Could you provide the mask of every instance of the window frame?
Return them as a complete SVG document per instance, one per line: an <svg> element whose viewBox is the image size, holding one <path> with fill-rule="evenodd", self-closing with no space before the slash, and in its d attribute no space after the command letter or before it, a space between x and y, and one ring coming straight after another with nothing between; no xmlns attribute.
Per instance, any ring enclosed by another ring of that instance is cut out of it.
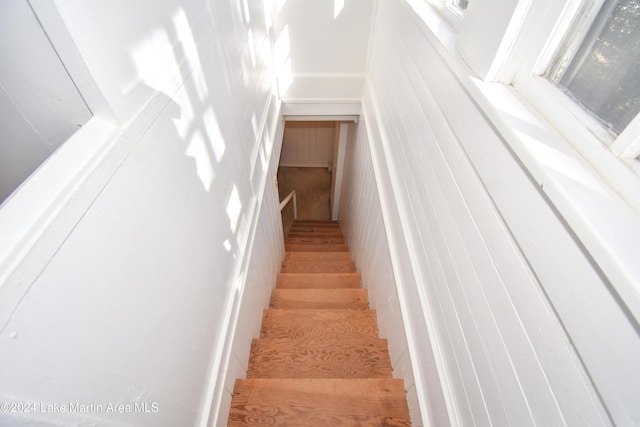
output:
<svg viewBox="0 0 640 427"><path fill-rule="evenodd" d="M453 14L457 16L461 19L463 18L466 8L465 9L461 8L457 3L461 0L444 0L444 2L446 6Z"/></svg>
<svg viewBox="0 0 640 427"><path fill-rule="evenodd" d="M640 320L640 295L638 291L640 268L636 261L640 239L640 171L636 160L630 165L628 160L617 158L601 143L561 103L569 103L569 97L544 78L534 72L544 56L551 58L556 50L550 50L550 36L566 9L566 4L551 0L520 0L515 5L508 0L485 0L469 10L461 27L447 26L442 10L431 6L430 0L407 0L434 46L453 72L467 94L513 155L515 160L530 177L548 203L594 264L610 282L625 309L636 321ZM466 37L475 53L493 58L491 69L498 70L482 78L483 69L467 59L459 47L460 39ZM492 44L480 39L486 28L486 18L505 29L501 39ZM558 113L566 120L567 128L574 128L576 133L568 136L551 123L547 116ZM493 11L497 7L511 4L513 13L496 17ZM550 114L543 114L547 106L554 109ZM528 82L533 91L522 90ZM630 126L640 125L635 118ZM578 0L567 0L575 5ZM488 5L487 11L480 6Z"/></svg>
<svg viewBox="0 0 640 427"><path fill-rule="evenodd" d="M454 0L406 0L410 3L416 4L422 2L426 4L436 11L441 18L457 32L462 24L463 18L463 13L457 13L448 5Z"/></svg>
<svg viewBox="0 0 640 427"><path fill-rule="evenodd" d="M497 80L510 85L561 134L564 139L579 153L636 212L640 215L640 158L640 113L636 115L627 127L615 138L597 117L574 100L558 86L547 79L544 75L571 31L571 56L581 44L598 14L605 0L570 0L557 11L558 18L547 27L543 23L549 16L541 13L542 7L536 11L529 11L514 43L518 44L518 49L529 53L521 57L510 53L509 57L501 58L507 71L502 73ZM547 4L554 0L546 0ZM576 20L580 21L576 26Z"/></svg>
<svg viewBox="0 0 640 427"><path fill-rule="evenodd" d="M561 89L543 76L569 32L573 32L574 51L580 46L605 0L569 0L565 3L554 0L519 0L502 35L502 41L496 50L488 51L493 47L476 43L474 49L483 51L494 59L489 71L484 75L472 65L468 65L476 77L480 77L483 81L501 83L511 86L520 97L548 122L551 126L607 183L620 196L640 215L640 153L640 114L615 138L592 113L583 108ZM468 8L464 17L454 13L448 5L452 0L407 0L414 9L421 3L428 5L451 27L451 31L445 31L448 42L442 41L453 56L461 55L458 43L461 35L467 37L486 25L477 18L486 20L487 16L474 8ZM484 0L478 5L488 5L493 8L505 8L512 0ZM576 33L575 20L580 18L579 33ZM444 31L440 28L434 33L438 34ZM497 19L506 19L506 15Z"/></svg>
<svg viewBox="0 0 640 427"><path fill-rule="evenodd" d="M599 16L607 0L600 0L591 2L584 0L577 3L579 9L575 12L579 17L571 21L566 18L559 22L554 40L541 56L534 71L535 75L544 76L559 56L570 63L588 34L592 25ZM625 158L634 158L640 156L640 146L638 138L629 137L631 123L639 121L640 111L621 133L615 137L609 134L604 125L597 120L595 124L592 120L583 120L596 136L600 138L602 142L609 146L615 156ZM588 112L590 117L593 114L574 101L579 108ZM563 49L563 45L569 38L569 47ZM632 128L640 130L640 122ZM565 50L564 54L558 55L559 50ZM603 133L599 128L606 129ZM551 82L555 87L557 82ZM636 136L638 132L631 132ZM611 7L610 13L615 9Z"/></svg>

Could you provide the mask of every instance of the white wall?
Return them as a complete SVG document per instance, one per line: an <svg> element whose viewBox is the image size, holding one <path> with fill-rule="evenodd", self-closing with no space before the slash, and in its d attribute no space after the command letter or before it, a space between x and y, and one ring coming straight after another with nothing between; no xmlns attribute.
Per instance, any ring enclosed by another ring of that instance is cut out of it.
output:
<svg viewBox="0 0 640 427"><path fill-rule="evenodd" d="M475 100L459 76L466 74L464 64L439 47L440 41L405 2L379 2L372 44L373 48L363 107L391 257L406 277L396 276L409 344L430 338L434 348L418 347L410 354L417 384L427 396L434 379L420 375L415 369L434 354L450 421L456 425L630 425L639 423L638 396L640 345L637 323L613 290L614 277L605 275L564 218L511 150ZM438 397L422 402L423 424L440 425Z"/></svg>
<svg viewBox="0 0 640 427"><path fill-rule="evenodd" d="M421 425L423 418L420 401L434 405L440 405L440 413L425 414L424 419L431 418L432 425L447 426L446 412L443 408L443 401L432 356L428 356L428 352L423 353L417 371L413 369L410 356L416 346L429 346L428 331L409 347L403 315L407 316L406 320L415 315L421 315L420 310L413 313L403 313L406 295L399 294L398 284L407 279L410 269L403 258L398 258L398 242L389 241L387 235L399 225L387 222L382 210L381 195L376 184L384 184L383 172L379 164L374 168L369 140L364 120L359 121L356 138L349 138L350 143L346 147L344 172L339 220L347 242L362 278L362 285L368 290L370 305L376 312L381 337L388 339L390 354L394 377L403 378L413 425ZM423 394L427 375L431 378L428 385L428 397ZM416 388L416 379L420 383Z"/></svg>
<svg viewBox="0 0 640 427"><path fill-rule="evenodd" d="M311 122L303 121L301 122L289 122L285 125L284 136L280 161L280 166L289 167L330 167L333 161L335 138L335 122Z"/></svg>
<svg viewBox="0 0 640 427"><path fill-rule="evenodd" d="M50 155L72 134L90 118L91 114L60 61L26 0L16 0L0 4L0 204Z"/></svg>
<svg viewBox="0 0 640 427"><path fill-rule="evenodd" d="M245 257L240 279L244 282L240 297L235 299L223 355L224 374L220 371L212 373L212 377L216 379L214 401L221 399L217 413L213 410L209 418L209 426L225 426L227 422L235 380L246 377L252 339L260 337L263 310L268 308L276 277L279 272L284 253L284 243L281 217L279 207L279 196L275 179L278 166L278 154L280 150L283 136L283 123L280 121L273 137L274 144L273 151L269 159L267 178L264 190L264 198L258 218L257 227L253 241L250 256Z"/></svg>
<svg viewBox="0 0 640 427"><path fill-rule="evenodd" d="M372 19L377 2L369 0L343 0L312 2L304 0L276 1L276 14L274 20L274 49L280 94L286 103L359 103L362 92L367 63ZM333 114L353 114L347 110Z"/></svg>
<svg viewBox="0 0 640 427"><path fill-rule="evenodd" d="M173 1L113 2L58 0L55 9L77 49L77 54L115 118L120 135L89 176L102 186L82 188L86 192L67 195L76 202L58 209L75 221L58 241L42 237L33 248L52 247L49 258L19 262L0 285L3 294L21 290L12 306L3 305L0 351L0 400L66 405L67 413L0 413L1 425L95 424L153 426L195 425L226 416L230 381L241 372L240 354L247 354L248 335L260 326L259 304L268 304L268 288L273 285L283 251L276 193L273 183L279 148L279 100L273 95L268 27L262 2L240 7L238 2ZM69 403L95 404L93 412L69 413ZM135 413L134 403L157 404L157 413ZM133 412L109 412L107 404L123 404ZM242 342L245 348L232 353L233 342ZM251 40L255 51L247 49Z"/></svg>

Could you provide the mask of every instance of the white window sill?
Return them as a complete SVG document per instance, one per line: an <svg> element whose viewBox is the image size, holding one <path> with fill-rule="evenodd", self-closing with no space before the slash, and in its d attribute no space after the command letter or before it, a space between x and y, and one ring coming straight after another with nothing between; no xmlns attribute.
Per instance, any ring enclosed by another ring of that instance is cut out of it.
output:
<svg viewBox="0 0 640 427"><path fill-rule="evenodd" d="M432 42L476 104L538 185L541 191L575 235L611 284L636 321L640 321L640 223L639 215L556 129L551 126L529 103L522 99L513 87L498 83L487 83L475 77L457 53L455 48L457 32L444 18L422 0L408 0L408 4L414 9L426 36ZM625 174L626 167L612 156L607 156L608 168L617 167L620 174ZM615 160L618 164L612 165L610 160Z"/></svg>
<svg viewBox="0 0 640 427"><path fill-rule="evenodd" d="M630 206L584 159L562 136L543 119L525 101L521 100L512 87L496 83L486 83L467 76L466 88L499 133L538 184L541 190L572 230L610 282L636 320L640 320L640 218Z"/></svg>
<svg viewBox="0 0 640 427"><path fill-rule="evenodd" d="M422 23L426 24L426 28L429 32L428 36L435 37L443 48L451 54L455 54L455 48L457 36L457 29L462 21L460 17L452 13L444 4L440 3L441 7L437 7L429 3L428 0L406 0L406 2L414 11Z"/></svg>

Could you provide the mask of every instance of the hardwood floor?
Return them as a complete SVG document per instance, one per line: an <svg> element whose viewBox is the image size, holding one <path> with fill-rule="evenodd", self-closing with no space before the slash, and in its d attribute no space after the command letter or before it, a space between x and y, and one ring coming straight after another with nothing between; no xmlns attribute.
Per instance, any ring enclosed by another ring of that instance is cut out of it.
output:
<svg viewBox="0 0 640 427"><path fill-rule="evenodd" d="M264 311L260 337L253 340L246 379L236 379L228 426L410 426L403 380L393 379L386 339L379 339L375 311L369 309L366 290L360 287L360 278L337 223L328 221L297 221L292 226L285 244L287 251L269 309Z"/></svg>

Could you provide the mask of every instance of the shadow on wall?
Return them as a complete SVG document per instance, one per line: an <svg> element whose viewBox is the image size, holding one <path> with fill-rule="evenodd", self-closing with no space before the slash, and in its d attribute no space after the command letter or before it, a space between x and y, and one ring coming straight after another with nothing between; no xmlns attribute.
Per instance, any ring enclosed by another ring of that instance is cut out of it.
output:
<svg viewBox="0 0 640 427"><path fill-rule="evenodd" d="M202 302L209 301L213 312L225 313L223 304L239 292L247 272L244 264L252 221L258 210L259 189L263 187L273 143L268 136L262 139L262 129L270 104L271 76L259 70L269 70L271 52L268 43L268 28L250 25L252 12L245 1L243 7L237 2L211 2L206 14L189 15L177 2L170 24L155 30L129 53L139 79L127 90L155 92L153 102L165 102L164 96L171 96L162 114L170 113L173 131L162 134L167 125L156 126L157 143L146 136L147 147L139 147L145 163L152 168L156 179L152 183L169 210L166 214L177 230L183 230L188 221L203 225L200 236L179 231L173 233L178 245L190 240L189 248L202 247L205 253L195 254L185 251L178 254L177 264L190 265L193 270L209 272L209 280L216 277L218 283L205 289L197 282L180 284ZM190 343L202 343L207 352L211 348L206 335L222 340L227 332L221 328L225 319L208 315L208 331L189 338ZM212 16L229 16L233 18L210 26ZM206 354L196 366L207 367L211 355ZM229 34L234 34L240 39L226 44ZM185 358L176 357L182 364Z"/></svg>
<svg viewBox="0 0 640 427"><path fill-rule="evenodd" d="M261 2L249 5L229 0L212 2L164 0L133 6L122 1L81 6L76 14L95 24L84 41L96 43L91 71L106 93L116 87L117 92L106 95L125 123L132 122L122 142L127 157L113 169L108 182L20 302L6 328L21 339L6 340L0 351L2 394L31 400L77 402L85 401L158 402L158 414L117 413L98 415L115 424L156 425L194 425L212 403L208 370L217 374L217 354L227 335L228 307L245 284L247 249L251 226L255 221L274 143L263 129L273 105L269 39L264 22ZM99 76L96 61L110 62L113 66ZM120 23L121 31L105 34L104 27ZM78 49L89 58L92 53Z"/></svg>
<svg viewBox="0 0 640 427"><path fill-rule="evenodd" d="M164 27L155 29L128 53L135 70L136 78L123 91L126 98L129 92L155 94L151 102L165 103L164 97L170 97L171 115L176 134L170 138L172 149L183 151L170 154L170 158L175 159L182 155L191 159L191 167L210 203L209 215L228 219L229 233L220 236L220 245L237 260L242 258L238 252L244 249L248 220L255 212L257 182L252 182L254 178L263 176L268 167L268 154L272 149L273 141L261 140L261 125L270 105L266 100L271 76L263 76L255 69L268 69L271 53L268 43L269 19L265 20L265 27L250 25L252 14L258 15L247 3L223 2L209 3L209 10L205 13L185 10L181 4L176 2L170 20ZM243 34L240 41L225 46L223 33ZM210 26L211 16L230 16L234 18L216 26ZM237 58L240 64L230 64L227 58ZM233 68L241 68L243 73L233 73ZM258 7L268 7L268 1ZM255 87L262 89L258 94Z"/></svg>

